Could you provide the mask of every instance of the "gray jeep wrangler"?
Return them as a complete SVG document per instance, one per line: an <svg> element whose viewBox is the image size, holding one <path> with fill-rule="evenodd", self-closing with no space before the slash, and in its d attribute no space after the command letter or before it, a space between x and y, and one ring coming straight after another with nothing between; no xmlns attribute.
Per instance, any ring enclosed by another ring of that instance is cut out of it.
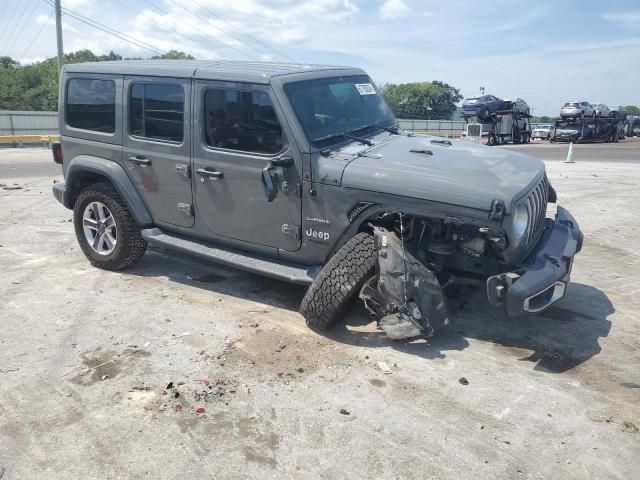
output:
<svg viewBox="0 0 640 480"><path fill-rule="evenodd" d="M404 135L373 81L361 69L329 66L209 61L130 61L66 65L62 77L59 106L61 142L53 146L54 160L62 165L65 181L54 185L54 195L66 208L73 209L76 235L83 252L94 266L115 271L132 265L143 255L149 242L237 268L309 286L299 309L310 327L324 331L337 321L351 297L360 297L391 339L428 335L449 322L447 298L465 285L484 285L490 303L504 306L510 315L541 312L565 294L574 255L581 249L582 235L572 215L558 206L554 218L547 218L547 204L557 202L542 162L521 154L460 141Z"/></svg>

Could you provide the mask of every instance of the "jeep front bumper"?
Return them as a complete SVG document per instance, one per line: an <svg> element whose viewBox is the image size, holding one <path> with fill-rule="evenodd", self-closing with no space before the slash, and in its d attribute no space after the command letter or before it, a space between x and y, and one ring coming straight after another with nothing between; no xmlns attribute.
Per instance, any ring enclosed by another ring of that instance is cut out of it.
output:
<svg viewBox="0 0 640 480"><path fill-rule="evenodd" d="M583 236L576 221L567 210L557 207L556 219L546 219L543 233L538 243L522 264L513 271L493 276L486 280L488 300L495 305L504 305L509 315L533 314L541 312L564 296L570 276L574 256L582 249Z"/></svg>

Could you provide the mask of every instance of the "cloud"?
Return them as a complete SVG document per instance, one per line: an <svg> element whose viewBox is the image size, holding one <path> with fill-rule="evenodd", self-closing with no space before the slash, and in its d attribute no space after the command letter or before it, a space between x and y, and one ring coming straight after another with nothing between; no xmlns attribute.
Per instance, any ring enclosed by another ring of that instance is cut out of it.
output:
<svg viewBox="0 0 640 480"><path fill-rule="evenodd" d="M383 4L380 7L379 11L381 19L395 19L403 17L409 15L411 11L409 7L401 0L385 0Z"/></svg>
<svg viewBox="0 0 640 480"><path fill-rule="evenodd" d="M602 17L606 20L617 23L619 23L626 27L633 28L640 28L640 11L632 11L628 12L606 13Z"/></svg>

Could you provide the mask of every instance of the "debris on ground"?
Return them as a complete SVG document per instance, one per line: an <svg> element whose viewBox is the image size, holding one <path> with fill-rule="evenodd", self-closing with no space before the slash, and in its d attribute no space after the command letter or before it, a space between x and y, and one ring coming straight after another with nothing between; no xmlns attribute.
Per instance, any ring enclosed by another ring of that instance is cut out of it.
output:
<svg viewBox="0 0 640 480"><path fill-rule="evenodd" d="M151 389L150 387L143 384L139 384L132 386L130 390L128 391L148 391Z"/></svg>
<svg viewBox="0 0 640 480"><path fill-rule="evenodd" d="M612 423L614 419L613 416L609 415L610 416L604 416L600 415L602 416L596 416L591 418L591 420L600 423Z"/></svg>
<svg viewBox="0 0 640 480"><path fill-rule="evenodd" d="M634 433L638 433L640 432L640 428L634 423L630 421L624 421L622 424L622 430L625 432Z"/></svg>
<svg viewBox="0 0 640 480"><path fill-rule="evenodd" d="M384 362L378 362L378 366L383 373L387 374L391 374L392 372L388 365Z"/></svg>
<svg viewBox="0 0 640 480"><path fill-rule="evenodd" d="M468 385L469 383L469 381L464 377L462 377L458 380L461 385Z"/></svg>
<svg viewBox="0 0 640 480"><path fill-rule="evenodd" d="M347 410L343 408L341 409L340 409L339 413L343 415L350 415L350 411Z"/></svg>
<svg viewBox="0 0 640 480"><path fill-rule="evenodd" d="M199 414L204 414L205 412L205 408L203 407L197 407L195 410L196 413Z"/></svg>

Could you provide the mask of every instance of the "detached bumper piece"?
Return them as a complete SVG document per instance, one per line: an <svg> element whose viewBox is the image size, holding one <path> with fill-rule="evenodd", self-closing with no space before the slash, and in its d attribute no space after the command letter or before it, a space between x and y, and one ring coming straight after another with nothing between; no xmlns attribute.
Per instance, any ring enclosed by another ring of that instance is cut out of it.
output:
<svg viewBox="0 0 640 480"><path fill-rule="evenodd" d="M360 293L360 297L368 310L379 318L379 325L389 338L396 340L421 336L432 336L435 330L449 323L448 308L440 285L435 275L410 253L395 234L377 226L374 230L374 240L377 253L378 251L377 275L365 283Z"/></svg>
<svg viewBox="0 0 640 480"><path fill-rule="evenodd" d="M570 276L574 256L582 249L583 237L576 221L567 210L558 206L556 219L546 219L542 236L533 251L516 271L497 275L488 278L486 283L488 299L493 305L505 305L508 315L515 316L540 313L565 295Z"/></svg>

